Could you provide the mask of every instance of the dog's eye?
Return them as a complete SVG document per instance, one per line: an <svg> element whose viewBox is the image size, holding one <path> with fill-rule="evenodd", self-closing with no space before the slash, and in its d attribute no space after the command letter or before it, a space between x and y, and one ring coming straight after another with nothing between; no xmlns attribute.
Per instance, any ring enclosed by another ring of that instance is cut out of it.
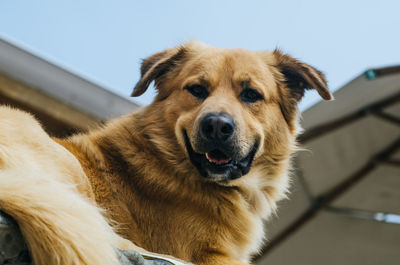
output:
<svg viewBox="0 0 400 265"><path fill-rule="evenodd" d="M243 102L245 102L252 103L257 101L262 100L264 99L262 95L257 91L251 88L246 88L241 92L240 97Z"/></svg>
<svg viewBox="0 0 400 265"><path fill-rule="evenodd" d="M187 90L194 96L200 99L204 99L208 97L209 94L207 90L204 86L197 84L193 85L190 85L184 88Z"/></svg>

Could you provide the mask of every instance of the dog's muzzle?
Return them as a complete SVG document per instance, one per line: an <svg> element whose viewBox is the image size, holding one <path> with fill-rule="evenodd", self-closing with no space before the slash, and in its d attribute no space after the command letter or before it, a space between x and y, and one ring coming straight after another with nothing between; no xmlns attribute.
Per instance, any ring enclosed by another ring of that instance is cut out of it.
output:
<svg viewBox="0 0 400 265"><path fill-rule="evenodd" d="M246 155L242 155L236 136L236 130L235 123L231 116L221 113L209 113L200 122L198 132L194 135L195 143L193 147L185 130L183 131L186 147L190 160L204 178L222 183L239 178L250 171L251 165L258 147L258 142L254 143L252 148Z"/></svg>

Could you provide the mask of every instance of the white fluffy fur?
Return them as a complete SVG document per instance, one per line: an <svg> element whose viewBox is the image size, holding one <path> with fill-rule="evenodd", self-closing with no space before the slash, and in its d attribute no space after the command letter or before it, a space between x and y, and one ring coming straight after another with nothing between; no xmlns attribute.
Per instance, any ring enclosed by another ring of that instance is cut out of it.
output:
<svg viewBox="0 0 400 265"><path fill-rule="evenodd" d="M83 172L78 162L70 153L50 139L37 122L29 114L3 107L0 111L0 209L11 215L18 223L29 248L36 265L72 265L83 264L87 265L112 264L119 264L117 257L111 243L116 236L98 208L91 202L79 194L77 186L71 183Z"/></svg>
<svg viewBox="0 0 400 265"><path fill-rule="evenodd" d="M18 223L32 254L34 262L38 265L73 264L118 264L114 250L110 244L112 231L99 212L97 208L77 194L73 187L53 180L43 172L33 172L22 168L0 171L0 208L15 218Z"/></svg>

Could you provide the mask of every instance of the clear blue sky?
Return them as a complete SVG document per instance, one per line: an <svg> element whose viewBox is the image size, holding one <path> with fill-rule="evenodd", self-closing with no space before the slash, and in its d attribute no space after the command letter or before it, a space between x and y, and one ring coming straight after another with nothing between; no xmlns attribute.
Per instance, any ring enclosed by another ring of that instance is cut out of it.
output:
<svg viewBox="0 0 400 265"><path fill-rule="evenodd" d="M57 64L94 81L127 98L139 77L138 69L141 59L165 48L174 46L192 38L220 47L237 47L259 50L272 49L279 47L292 55L313 65L327 74L331 89L335 90L368 68L400 64L400 0L361 1L341 0L332 1L314 0L304 1L266 0L262 1L210 0L195 1L161 0L132 1L74 0L0 0L0 36L12 41ZM308 93L302 104L302 110L314 103L318 98L315 93ZM148 104L154 95L153 91L135 100L142 104Z"/></svg>

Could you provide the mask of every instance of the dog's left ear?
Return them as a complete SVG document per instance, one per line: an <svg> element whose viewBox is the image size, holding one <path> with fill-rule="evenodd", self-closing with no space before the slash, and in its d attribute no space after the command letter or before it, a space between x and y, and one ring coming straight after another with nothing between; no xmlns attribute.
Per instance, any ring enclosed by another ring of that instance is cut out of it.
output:
<svg viewBox="0 0 400 265"><path fill-rule="evenodd" d="M312 89L316 89L320 96L325 100L332 100L333 96L328 89L327 85L327 81L324 75L318 70L313 67L294 58L288 55L283 53L279 50L275 50L273 54L276 60L276 66L283 75L285 79L285 83L292 97L298 102L299 102L304 95L305 90Z"/></svg>
<svg viewBox="0 0 400 265"><path fill-rule="evenodd" d="M181 46L178 47L164 50L164 51L157 53L143 60L141 67L141 78L136 85L131 95L132 97L136 97L142 95L148 88L152 81L155 81L156 87L164 75L170 71L174 67L184 58L185 52L185 48Z"/></svg>

